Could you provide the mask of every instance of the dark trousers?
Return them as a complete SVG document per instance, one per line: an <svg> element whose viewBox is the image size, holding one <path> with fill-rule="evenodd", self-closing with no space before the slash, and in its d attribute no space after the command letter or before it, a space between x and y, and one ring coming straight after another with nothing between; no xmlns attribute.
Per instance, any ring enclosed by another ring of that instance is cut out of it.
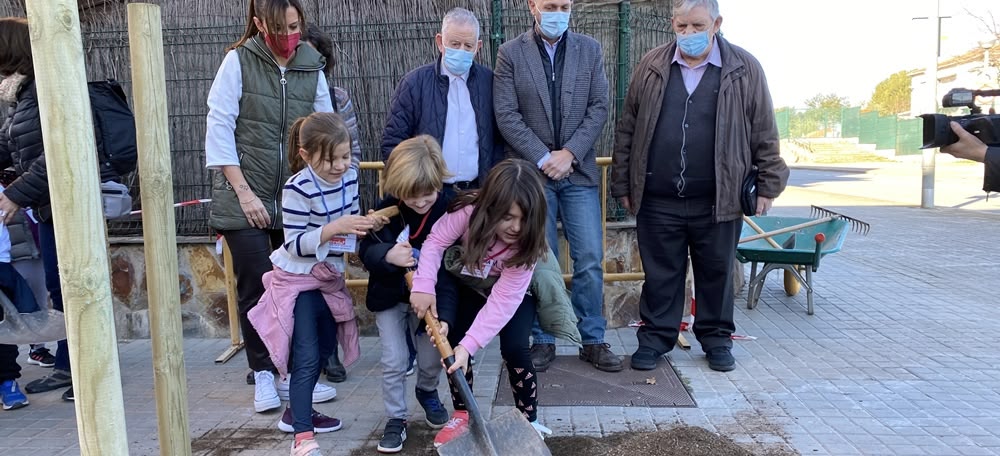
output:
<svg viewBox="0 0 1000 456"><path fill-rule="evenodd" d="M269 255L283 244L283 232L278 230L244 229L221 232L231 251L236 282L239 319L250 369L254 371L276 371L264 344L248 319L247 314L258 302L265 290L262 283L262 276L273 268Z"/></svg>
<svg viewBox="0 0 1000 456"><path fill-rule="evenodd" d="M54 309L62 312L64 308L59 275L54 225L51 221L38 223L40 251L44 271L46 287ZM67 342L65 339L58 341L55 357L54 369L59 370L70 371L70 362Z"/></svg>
<svg viewBox="0 0 1000 456"><path fill-rule="evenodd" d="M315 290L302 293L297 297L294 312L294 322L291 347L290 366L289 405L292 411L294 433L313 431L312 416L312 394L320 373L323 363L333 352L334 347L325 342L331 337L335 339L337 330L336 323L321 292Z"/></svg>
<svg viewBox="0 0 1000 456"><path fill-rule="evenodd" d="M0 289L14 305L18 312L25 313L35 312L39 309L33 293L25 279L18 273L10 263L0 263ZM0 382L16 379L20 377L21 366L15 361L19 354L17 345L0 344ZM4 320L4 311L0 307L0 320Z"/></svg>
<svg viewBox="0 0 1000 456"><path fill-rule="evenodd" d="M663 353L669 352L676 343L683 313L687 259L690 252L695 284L695 297L697 305L693 330L704 351L721 346L732 347L731 336L735 329L733 318L734 292L731 278L736 247L742 226L742 220L719 223L713 223L713 199L645 197L636 219L639 252L646 276L640 301L640 315L644 325L639 328L637 334L639 345Z"/></svg>
<svg viewBox="0 0 1000 456"><path fill-rule="evenodd" d="M530 338L532 325L536 316L536 299L530 295L525 295L520 305L506 325L499 332L501 356L507 367L509 380L517 408L531 421L536 420L537 408L537 375L530 357ZM458 284L458 305L454 327L449 329L448 340L453 347L459 343L473 323L486 302L486 298L469 288ZM465 405L458 396L457 390L449 378L455 410L465 410ZM466 376L471 386L473 377L471 366Z"/></svg>
<svg viewBox="0 0 1000 456"><path fill-rule="evenodd" d="M18 379L20 376L21 367L16 361L19 354L17 345L0 344L0 383L10 380Z"/></svg>

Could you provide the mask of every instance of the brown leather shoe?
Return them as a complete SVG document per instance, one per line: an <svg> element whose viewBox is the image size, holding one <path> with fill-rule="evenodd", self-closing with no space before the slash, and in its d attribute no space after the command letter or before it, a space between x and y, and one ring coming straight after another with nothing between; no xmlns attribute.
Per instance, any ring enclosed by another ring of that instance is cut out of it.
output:
<svg viewBox="0 0 1000 456"><path fill-rule="evenodd" d="M580 349L579 356L580 359L593 365L599 370L610 372L618 372L623 370L624 366L621 357L613 353L610 349L610 345L606 343L599 344L585 345Z"/></svg>
<svg viewBox="0 0 1000 456"><path fill-rule="evenodd" d="M531 360L534 367L537 372L543 372L547 370L555 359L556 355L555 344L535 344L531 346L530 355Z"/></svg>

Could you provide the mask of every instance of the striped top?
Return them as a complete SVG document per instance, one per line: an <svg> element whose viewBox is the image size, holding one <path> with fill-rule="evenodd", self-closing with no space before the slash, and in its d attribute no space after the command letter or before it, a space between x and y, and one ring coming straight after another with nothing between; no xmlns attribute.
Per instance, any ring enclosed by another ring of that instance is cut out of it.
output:
<svg viewBox="0 0 1000 456"><path fill-rule="evenodd" d="M284 186L282 200L282 213L285 242L282 247L274 251L270 257L274 266L290 273L309 274L315 264L322 261L328 262L338 271L343 273L345 267L343 253L330 252L328 242L320 244L321 227L343 215L360 215L359 201L358 172L356 168L350 168L338 182L328 182L314 175L311 168L307 167L291 177Z"/></svg>

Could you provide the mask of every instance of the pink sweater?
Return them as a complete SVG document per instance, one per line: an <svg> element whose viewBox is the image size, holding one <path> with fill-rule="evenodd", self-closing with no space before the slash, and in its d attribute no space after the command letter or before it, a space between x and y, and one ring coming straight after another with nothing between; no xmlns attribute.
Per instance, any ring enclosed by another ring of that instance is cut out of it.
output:
<svg viewBox="0 0 1000 456"><path fill-rule="evenodd" d="M314 290L321 291L334 319L337 323L337 337L339 345L344 349L344 365L349 366L359 358L359 332L350 295L346 289L346 284L342 276L328 262L320 262L314 266L309 274L300 274L290 273L275 267L272 271L265 273L262 279L265 291L257 305L249 311L248 318L267 348L273 363L282 376L287 375L293 329L293 313L297 296L302 292Z"/></svg>
<svg viewBox="0 0 1000 456"><path fill-rule="evenodd" d="M531 281L533 267L505 267L504 262L515 254L517 250L509 249L507 244L497 240L487 251L487 258L502 251L496 256L494 265L490 271L490 275L499 276L484 306L479 312L471 326L460 343L464 347L473 355L481 348L487 345L509 321L520 305ZM473 207L467 206L458 211L445 214L436 222L421 249L419 265L413 280L412 291L435 295L435 289L437 274L442 262L444 251L466 235Z"/></svg>

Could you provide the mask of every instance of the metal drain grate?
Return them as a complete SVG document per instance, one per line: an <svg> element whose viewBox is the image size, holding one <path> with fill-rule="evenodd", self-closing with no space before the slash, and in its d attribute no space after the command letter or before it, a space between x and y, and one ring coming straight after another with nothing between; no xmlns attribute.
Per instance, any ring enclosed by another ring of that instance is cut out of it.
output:
<svg viewBox="0 0 1000 456"><path fill-rule="evenodd" d="M539 406L634 406L657 407L697 407L696 403L670 364L661 362L662 367L649 371L639 371L626 367L630 365L629 356L624 359L626 369L615 374L597 370L592 366L581 361L575 356L558 356L546 372L538 373ZM505 365L501 369L494 405L514 406L514 402Z"/></svg>

